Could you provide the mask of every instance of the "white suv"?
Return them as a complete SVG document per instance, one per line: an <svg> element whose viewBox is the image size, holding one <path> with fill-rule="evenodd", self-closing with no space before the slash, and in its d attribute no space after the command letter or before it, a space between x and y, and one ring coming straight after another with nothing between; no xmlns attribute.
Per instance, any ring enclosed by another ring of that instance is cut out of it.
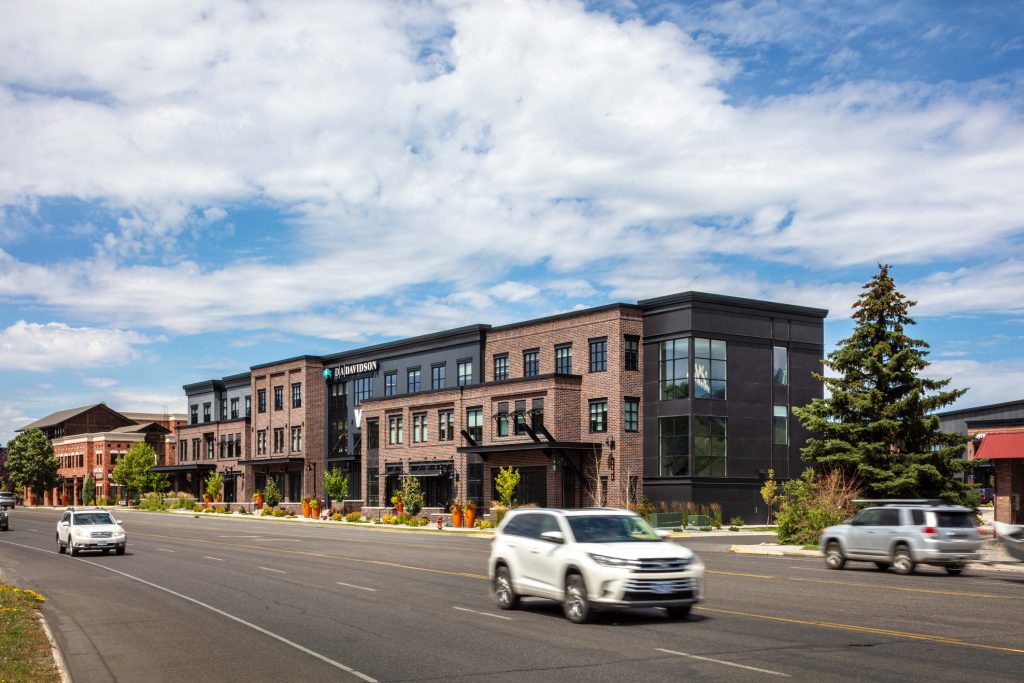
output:
<svg viewBox="0 0 1024 683"><path fill-rule="evenodd" d="M626 510L598 509L564 510L530 508L510 511L504 518L493 539L488 575L498 606L503 609L514 609L523 595L562 601L565 617L576 623L587 622L594 610L615 607L664 607L672 618L686 619L692 606L703 599L704 566L692 551L670 541L635 514Z"/></svg>
<svg viewBox="0 0 1024 683"><path fill-rule="evenodd" d="M72 556L77 556L81 550L99 550L107 554L113 548L119 556L126 552L126 533L120 525L122 521L113 519L109 512L101 508L91 508L81 509L69 508L63 514L57 525L56 537L58 553L63 554L67 548Z"/></svg>

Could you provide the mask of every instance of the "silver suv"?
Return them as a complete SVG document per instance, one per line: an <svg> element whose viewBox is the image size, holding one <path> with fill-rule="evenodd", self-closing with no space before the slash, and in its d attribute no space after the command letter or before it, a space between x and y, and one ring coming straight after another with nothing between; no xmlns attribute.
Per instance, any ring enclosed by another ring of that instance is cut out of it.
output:
<svg viewBox="0 0 1024 683"><path fill-rule="evenodd" d="M126 535L120 520L116 520L104 508L68 508L57 523L56 540L58 553L63 554L67 549L73 557L85 550L98 550L104 553L114 549L119 556L126 552Z"/></svg>
<svg viewBox="0 0 1024 683"><path fill-rule="evenodd" d="M6 491L0 491L0 508L7 509L7 508L16 508L16 497L14 493Z"/></svg>
<svg viewBox="0 0 1024 683"><path fill-rule="evenodd" d="M523 595L561 601L566 618L577 623L587 622L595 610L616 607L664 607L671 618L685 619L694 604L702 600L704 566L691 550L670 541L635 514L627 510L599 509L562 510L530 508L511 511L506 515L493 538L489 567L489 576L496 601L500 609L514 609Z"/></svg>
<svg viewBox="0 0 1024 683"><path fill-rule="evenodd" d="M975 523L975 514L970 508L947 505L939 501L856 501L872 504L846 523L824 529L820 543L827 567L840 570L850 560L874 562L879 569L884 571L891 567L899 574L912 574L918 564L942 566L951 575L961 575L967 561L979 559L982 539Z"/></svg>

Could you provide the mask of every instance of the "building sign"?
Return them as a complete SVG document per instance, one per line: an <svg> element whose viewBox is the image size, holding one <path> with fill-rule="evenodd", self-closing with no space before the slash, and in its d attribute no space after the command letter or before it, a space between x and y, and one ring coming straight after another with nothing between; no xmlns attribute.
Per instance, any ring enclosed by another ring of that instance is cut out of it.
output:
<svg viewBox="0 0 1024 683"><path fill-rule="evenodd" d="M335 379L342 379L350 375L366 373L377 372L378 368L378 360L370 361L340 366L333 369L333 375Z"/></svg>
<svg viewBox="0 0 1024 683"><path fill-rule="evenodd" d="M102 480L104 477L104 468L100 467L96 467L93 471L94 479L98 480Z"/></svg>

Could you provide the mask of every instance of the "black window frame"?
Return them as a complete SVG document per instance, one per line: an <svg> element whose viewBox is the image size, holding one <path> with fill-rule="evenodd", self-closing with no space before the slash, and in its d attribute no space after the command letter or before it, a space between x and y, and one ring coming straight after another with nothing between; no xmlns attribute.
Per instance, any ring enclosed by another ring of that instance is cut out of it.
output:
<svg viewBox="0 0 1024 683"><path fill-rule="evenodd" d="M470 436L478 445L482 443L483 439L483 410L482 406L471 406L466 408L466 431ZM470 418L470 414L476 414L479 419L479 424L475 426L471 424L472 420Z"/></svg>
<svg viewBox="0 0 1024 683"><path fill-rule="evenodd" d="M608 398L599 398L588 400L589 410L589 433L606 433L608 430Z"/></svg>
<svg viewBox="0 0 1024 683"><path fill-rule="evenodd" d="M694 415L692 428L693 446L693 468L694 476L707 477L728 477L728 418L723 416L701 415ZM720 441L721 447L721 455L715 455L716 446ZM721 436L715 433L719 425L721 426ZM721 468L715 467L721 462Z"/></svg>
<svg viewBox="0 0 1024 683"><path fill-rule="evenodd" d="M496 428L496 438L502 438L510 436L509 423L509 419L508 402L499 402L497 405L497 412L495 418L497 423Z"/></svg>
<svg viewBox="0 0 1024 683"><path fill-rule="evenodd" d="M601 338L596 338L588 340L589 348L589 372L594 373L607 371L608 349L608 341L606 337Z"/></svg>
<svg viewBox="0 0 1024 683"><path fill-rule="evenodd" d="M407 368L407 393L411 394L414 393L419 393L421 390L421 369L417 366L416 368Z"/></svg>
<svg viewBox="0 0 1024 683"><path fill-rule="evenodd" d="M559 344L554 347L555 361L555 375L572 375L572 342Z"/></svg>
<svg viewBox="0 0 1024 683"><path fill-rule="evenodd" d="M677 415L675 416L663 416L658 418L658 437L659 441L658 456L658 477L674 477L689 476L690 470L690 415Z"/></svg>
<svg viewBox="0 0 1024 683"><path fill-rule="evenodd" d="M257 394L257 409L258 413L266 413L267 411L266 389L258 389Z"/></svg>
<svg viewBox="0 0 1024 683"><path fill-rule="evenodd" d="M473 363L472 359L463 359L457 361L457 386L469 386L473 384Z"/></svg>
<svg viewBox="0 0 1024 683"><path fill-rule="evenodd" d="M359 406L363 400L371 398L373 394L373 376L362 377L352 380L352 390L351 394L354 406Z"/></svg>
<svg viewBox="0 0 1024 683"><path fill-rule="evenodd" d="M637 397L624 397L624 411L623 415L624 423L624 432L631 433L639 433L639 413L640 399Z"/></svg>
<svg viewBox="0 0 1024 683"><path fill-rule="evenodd" d="M639 371L639 350L640 338L635 335L625 335L624 339L623 354L624 370L629 371Z"/></svg>
<svg viewBox="0 0 1024 683"><path fill-rule="evenodd" d="M301 382L291 383L292 395L291 397L292 401L292 409L301 408L302 403L301 392Z"/></svg>
<svg viewBox="0 0 1024 683"><path fill-rule="evenodd" d="M508 361L509 357L507 353L503 354L493 356L493 381L504 381L508 379Z"/></svg>
<svg viewBox="0 0 1024 683"><path fill-rule="evenodd" d="M696 399L727 400L728 362L728 344L725 340L694 337L693 342L693 388L692 397ZM698 366L706 367L705 371L706 377L699 378ZM716 357L716 345L721 345L722 352L720 357ZM703 346L707 346L707 354L703 353ZM706 388L701 387L706 382Z"/></svg>
<svg viewBox="0 0 1024 683"><path fill-rule="evenodd" d="M533 377L539 375L539 366L540 368L539 356L540 352L538 348L533 349L528 349L523 351L523 377Z"/></svg>
<svg viewBox="0 0 1024 683"><path fill-rule="evenodd" d="M431 390L438 390L446 388L446 366L445 362L440 364L435 364L431 366Z"/></svg>
<svg viewBox="0 0 1024 683"><path fill-rule="evenodd" d="M397 371L393 371L384 373L384 396L388 397L397 395Z"/></svg>
<svg viewBox="0 0 1024 683"><path fill-rule="evenodd" d="M239 417L239 413L238 409L239 405L239 401L238 397L232 397L230 400L230 419L236 419Z"/></svg>
<svg viewBox="0 0 1024 683"><path fill-rule="evenodd" d="M280 411L284 410L284 397L283 391L284 387L282 384L277 386L273 387L274 394L273 398L274 402L274 411Z"/></svg>

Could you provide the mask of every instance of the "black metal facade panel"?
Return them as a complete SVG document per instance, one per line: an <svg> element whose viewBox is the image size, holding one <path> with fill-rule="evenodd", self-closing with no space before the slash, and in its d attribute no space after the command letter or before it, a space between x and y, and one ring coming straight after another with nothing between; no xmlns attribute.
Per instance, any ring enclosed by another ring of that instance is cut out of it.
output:
<svg viewBox="0 0 1024 683"><path fill-rule="evenodd" d="M941 431L953 433L967 434L967 422L991 420L1017 420L1024 421L1024 401L1009 402L953 411L947 411L939 414Z"/></svg>

